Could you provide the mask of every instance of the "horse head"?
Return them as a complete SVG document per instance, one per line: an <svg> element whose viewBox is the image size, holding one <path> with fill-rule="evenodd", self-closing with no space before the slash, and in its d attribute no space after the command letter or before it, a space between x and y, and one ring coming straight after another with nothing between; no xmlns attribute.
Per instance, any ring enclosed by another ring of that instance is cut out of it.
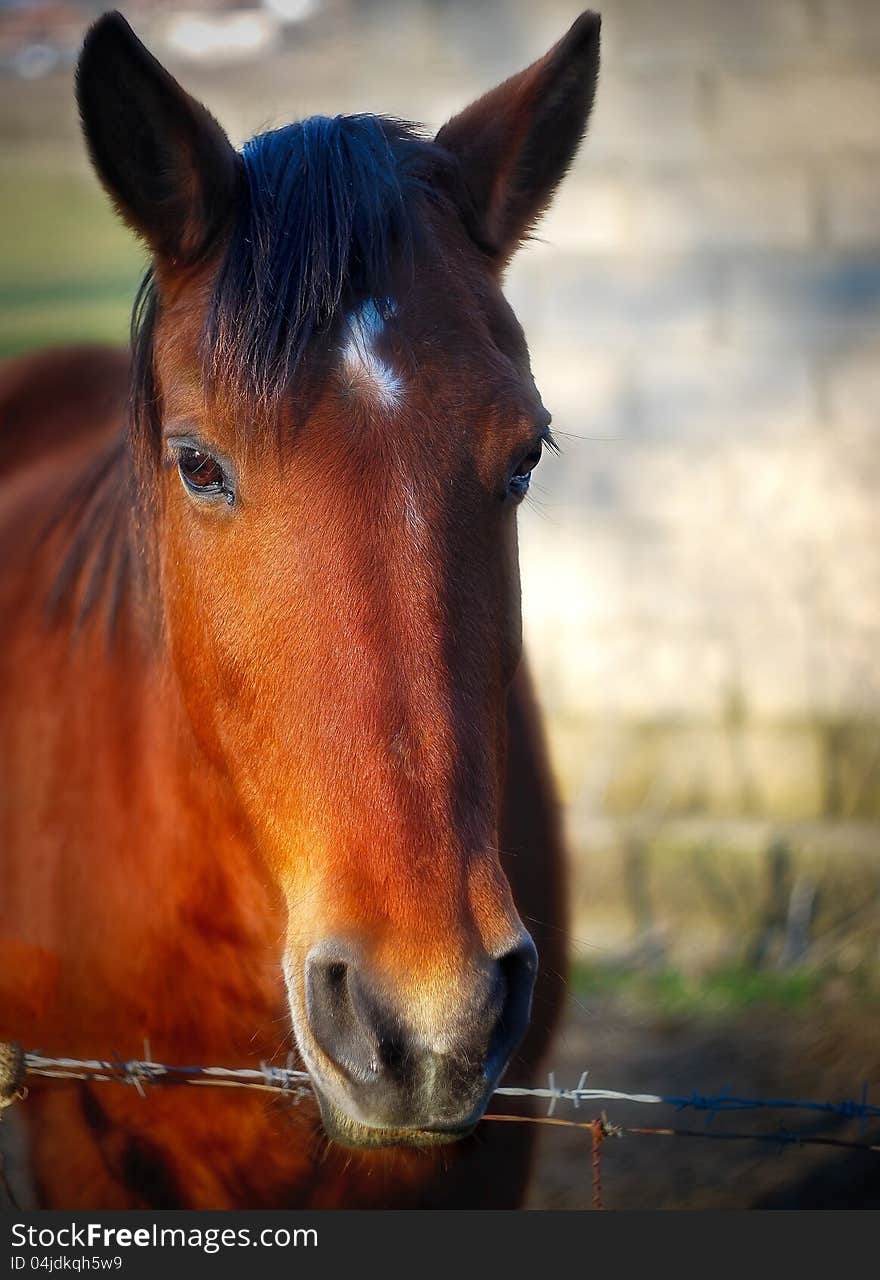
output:
<svg viewBox="0 0 880 1280"><path fill-rule="evenodd" d="M224 772L287 910L282 959L297 1046L312 1076L329 1134L350 1145L431 1144L455 1139L473 1128L526 1029L537 962L535 947L518 914L499 857L499 807L505 768L505 697L522 649L515 513L552 435L533 379L523 332L501 290L503 269L548 203L585 133L597 75L599 21L586 13L544 57L464 110L429 141L410 125L374 116L316 118L257 136L238 153L217 123L144 48L118 14L102 18L88 35L78 70L78 100L93 164L118 209L153 254L135 347L131 440L140 539L163 645L207 768Z"/></svg>

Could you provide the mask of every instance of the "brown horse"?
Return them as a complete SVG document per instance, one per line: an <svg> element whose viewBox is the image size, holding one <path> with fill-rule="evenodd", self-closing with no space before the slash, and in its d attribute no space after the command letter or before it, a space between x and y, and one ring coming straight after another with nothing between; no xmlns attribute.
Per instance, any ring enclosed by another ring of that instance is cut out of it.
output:
<svg viewBox="0 0 880 1280"><path fill-rule="evenodd" d="M160 1062L239 1065L282 1061L294 1046L312 1079L318 1105L251 1091L153 1088L145 1101L121 1086L44 1082L21 1104L38 1202L53 1207L513 1206L522 1199L530 1156L531 1126L478 1124L499 1079L533 1084L563 996L565 888L552 791L521 649L515 513L550 435L521 330L499 288L503 267L549 201L582 139L596 84L599 18L585 13L550 53L454 117L431 142L400 122L373 116L317 118L258 136L237 154L214 119L152 58L119 15L106 15L88 33L77 72L79 107L94 166L121 214L150 247L154 263L137 304L133 359L99 348L33 356L6 367L0 385L2 440L3 799L0 922L0 1034L52 1055L140 1056L145 1036Z"/></svg>

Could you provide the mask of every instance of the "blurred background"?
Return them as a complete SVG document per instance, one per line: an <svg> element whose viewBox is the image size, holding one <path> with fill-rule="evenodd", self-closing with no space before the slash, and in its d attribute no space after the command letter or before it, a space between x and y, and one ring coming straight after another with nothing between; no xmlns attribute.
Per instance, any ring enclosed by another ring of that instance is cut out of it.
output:
<svg viewBox="0 0 880 1280"><path fill-rule="evenodd" d="M692 1091L880 1100L880 484L880 3L868 0L604 0L603 68L588 142L535 240L509 271L508 292L529 337L536 377L564 452L542 465L521 521L526 638L545 708L572 853L575 945L568 1018L552 1062L558 1082L573 1084L588 1067L592 1086L680 1095ZM373 110L418 120L433 129L473 97L544 52L578 14L577 0L256 0L141 3L120 5L138 32L239 142L269 126L315 113ZM124 340L143 255L112 214L87 165L73 105L72 69L83 31L103 4L0 0L0 354L73 340ZM722 1143L627 1139L606 1154L605 1199L611 1208L880 1205L880 1157ZM531 1204L539 1208L589 1206L589 1152L582 1134L548 1129ZM650 1125L657 1116L617 1109L611 1119ZM844 1137L859 1130L825 1119L821 1132ZM743 1128L742 1117L718 1117L715 1125Z"/></svg>

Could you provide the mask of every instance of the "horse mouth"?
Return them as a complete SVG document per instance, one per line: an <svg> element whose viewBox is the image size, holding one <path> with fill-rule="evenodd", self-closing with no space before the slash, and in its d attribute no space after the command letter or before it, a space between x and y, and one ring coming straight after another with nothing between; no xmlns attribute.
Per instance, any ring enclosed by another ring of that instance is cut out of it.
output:
<svg viewBox="0 0 880 1280"><path fill-rule="evenodd" d="M409 1128L375 1127L364 1124L352 1118L316 1090L324 1129L329 1139L339 1146L357 1150L397 1147L407 1147L425 1149L453 1144L467 1138L477 1126L478 1119L458 1128Z"/></svg>

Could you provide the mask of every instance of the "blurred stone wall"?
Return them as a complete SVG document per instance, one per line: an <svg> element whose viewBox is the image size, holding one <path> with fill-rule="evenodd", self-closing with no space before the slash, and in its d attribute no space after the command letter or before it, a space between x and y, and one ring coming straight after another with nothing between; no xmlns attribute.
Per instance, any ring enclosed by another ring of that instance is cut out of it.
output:
<svg viewBox="0 0 880 1280"><path fill-rule="evenodd" d="M880 703L880 147L880 5L870 0L665 0L606 0L601 85L587 145L541 232L547 243L530 248L511 273L510 290L532 340L535 368L564 445L563 461L548 463L524 539L530 637L540 660L545 697L564 714L764 719L874 716Z"/></svg>

